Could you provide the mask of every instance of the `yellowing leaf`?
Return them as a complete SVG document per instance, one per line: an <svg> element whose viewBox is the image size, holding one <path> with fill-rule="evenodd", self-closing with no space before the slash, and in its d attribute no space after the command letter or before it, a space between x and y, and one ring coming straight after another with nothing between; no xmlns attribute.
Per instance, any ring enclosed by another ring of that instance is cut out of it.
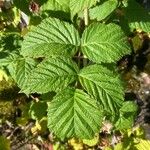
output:
<svg viewBox="0 0 150 150"><path fill-rule="evenodd" d="M134 146L138 149L136 150L149 150L150 148L150 141L149 140L145 140L141 139L139 143Z"/></svg>
<svg viewBox="0 0 150 150"><path fill-rule="evenodd" d="M99 135L96 136L92 139L91 140L87 139L83 139L83 143L91 147L96 145L98 143L99 139Z"/></svg>
<svg viewBox="0 0 150 150"><path fill-rule="evenodd" d="M4 78L7 82L8 81L8 77L6 73L2 70L0 70L0 80L1 82Z"/></svg>
<svg viewBox="0 0 150 150"><path fill-rule="evenodd" d="M34 135L39 131L41 130L41 126L38 121L36 121L35 126L31 128L31 133Z"/></svg>

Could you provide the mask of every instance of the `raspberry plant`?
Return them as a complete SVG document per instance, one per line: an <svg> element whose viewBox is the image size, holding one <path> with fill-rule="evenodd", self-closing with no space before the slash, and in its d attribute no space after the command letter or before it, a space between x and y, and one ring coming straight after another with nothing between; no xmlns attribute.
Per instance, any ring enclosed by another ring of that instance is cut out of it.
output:
<svg viewBox="0 0 150 150"><path fill-rule="evenodd" d="M132 101L124 101L124 85L117 69L116 63L124 56L131 53L131 47L128 41L127 35L134 29L139 29L146 32L150 32L149 14L140 5L133 0L69 0L49 0L40 6L43 13L49 10L54 11L53 18L50 13L47 18L42 20L42 22L31 30L25 37L20 49L15 50L6 57L0 59L1 66L7 66L7 68L21 90L20 92L25 93L29 95L33 93L43 94L51 92L55 93L54 98L49 97L47 113L48 123L48 129L61 139L75 137L82 139L92 139L96 133L98 133L102 125L104 118L112 122L114 126L114 129L126 129L132 125L137 106ZM56 15L58 12L68 15L69 20ZM19 4L19 0L14 0L14 4L22 10ZM26 1L28 4L30 1Z"/></svg>

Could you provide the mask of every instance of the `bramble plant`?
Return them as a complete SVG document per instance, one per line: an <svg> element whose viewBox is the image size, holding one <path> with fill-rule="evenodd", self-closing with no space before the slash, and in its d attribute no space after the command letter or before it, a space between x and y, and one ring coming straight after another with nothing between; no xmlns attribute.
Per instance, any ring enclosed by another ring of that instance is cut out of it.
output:
<svg viewBox="0 0 150 150"><path fill-rule="evenodd" d="M117 62L124 56L131 53L131 47L128 40L128 36L134 29L146 32L150 32L150 25L148 12L133 0L49 0L41 5L40 9L42 12L44 17L47 16L41 23L31 29L27 34L21 44L21 48L11 52L8 56L0 59L1 66L7 66L7 68L21 90L20 92L28 94L37 93L42 95L48 93L49 97L46 102L47 105L43 107L38 106L39 116L47 109L48 129L61 139L74 137L82 139L91 139L100 131L103 120L109 120L113 125L116 130L126 129L132 126L137 108L133 102L129 101L124 101L124 85L117 69ZM19 0L14 0L15 5L27 14L31 13L29 11L23 10ZM35 115L34 110L30 110L31 115ZM26 0L26 4L31 1ZM54 96L49 96L54 92ZM34 116L34 120L39 118Z"/></svg>

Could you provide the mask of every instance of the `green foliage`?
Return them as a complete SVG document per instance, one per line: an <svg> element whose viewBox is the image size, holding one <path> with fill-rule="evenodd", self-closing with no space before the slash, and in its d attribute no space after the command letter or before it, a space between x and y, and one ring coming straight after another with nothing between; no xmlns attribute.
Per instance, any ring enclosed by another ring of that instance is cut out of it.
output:
<svg viewBox="0 0 150 150"><path fill-rule="evenodd" d="M22 42L22 38L18 35L14 33L10 34L5 33L1 35L0 38L0 52L5 52L6 53L13 52L15 50L16 52L16 49L20 48Z"/></svg>
<svg viewBox="0 0 150 150"><path fill-rule="evenodd" d="M97 6L93 8L91 8L89 12L90 14L90 18L93 19L97 19L95 20L100 21L104 19L110 15L110 13L111 15L113 11L117 8L118 2L117 0L105 0L101 1L103 3L101 3Z"/></svg>
<svg viewBox="0 0 150 150"><path fill-rule="evenodd" d="M99 0L70 0L70 7L72 16L73 16L82 11L84 11L85 8L89 8L97 3Z"/></svg>
<svg viewBox="0 0 150 150"><path fill-rule="evenodd" d="M77 66L71 59L67 58L53 57L55 58L50 58L45 60L36 67L30 75L28 79L28 84L26 84L27 86L23 88L24 91L28 91L31 93L36 93L34 92L41 93L45 93L49 91L58 91L66 87L71 83L77 78L78 67Z"/></svg>
<svg viewBox="0 0 150 150"><path fill-rule="evenodd" d="M147 11L141 6L136 2L133 0L129 0L128 5L128 6L124 8L125 18L127 20L128 24L132 31L135 29L141 30L147 32L149 32L150 34L150 14L148 14L148 11Z"/></svg>
<svg viewBox="0 0 150 150"><path fill-rule="evenodd" d="M138 144L135 145L135 148L138 150L148 150L146 149L150 147L150 141L148 140L143 140L141 139Z"/></svg>
<svg viewBox="0 0 150 150"><path fill-rule="evenodd" d="M75 137L83 139L92 139L99 131L104 118L114 123L114 129L124 130L131 127L134 119L135 113L137 109L135 104L131 102L124 102L124 85L115 65L123 56L131 53L131 50L127 35L122 30L126 24L130 29L139 29L149 33L149 15L144 9L133 1L126 1L127 5L123 5L121 1L117 0L105 0L101 1L97 0L35 0L36 6L38 11L35 13L30 10L31 1L27 0L22 2L19 0L14 0L14 8L25 12L31 20L29 26L25 27L28 32L22 43L21 37L17 38L13 34L12 38L9 33L8 36L1 37L0 58L0 66L6 68L14 79L21 91L29 95L33 93L41 94L45 95L44 101L37 102L31 105L29 113L32 118L38 121L45 115L45 110L47 109L48 128L60 138L66 138ZM37 18L42 21L39 25L32 27L36 24L32 18ZM122 19L126 23L122 27ZM43 19L46 15L51 17ZM8 24L6 19L3 24ZM67 19L63 16L64 14L67 15ZM19 34L23 32L23 28Z"/></svg>
<svg viewBox="0 0 150 150"><path fill-rule="evenodd" d="M10 141L5 138L6 137L0 136L0 150L10 150Z"/></svg>
<svg viewBox="0 0 150 150"><path fill-rule="evenodd" d="M64 1L60 0L47 0L47 2L41 6L41 11L47 11L51 10L56 11L63 11L68 12L69 10L69 6L68 5L70 0L62 0Z"/></svg>
<svg viewBox="0 0 150 150"><path fill-rule="evenodd" d="M0 64L1 68L3 66L8 66L16 62L20 56L19 55L17 49L16 51L7 53L3 53L2 51L1 55Z"/></svg>
<svg viewBox="0 0 150 150"><path fill-rule="evenodd" d="M118 111L120 107L122 104L124 98L122 97L124 96L122 84L120 80L120 78L118 74L101 65L91 65L87 67L82 69L79 74L79 79L81 84L89 94L93 97L102 105L104 110L105 110L106 114L117 115L118 115Z"/></svg>
<svg viewBox="0 0 150 150"><path fill-rule="evenodd" d="M20 0L14 0L14 3L16 7L17 7L22 11L28 14L29 13L30 13L29 9L29 5L30 1L28 0L24 0L22 4L22 1Z"/></svg>
<svg viewBox="0 0 150 150"><path fill-rule="evenodd" d="M123 105L120 109L120 111L122 114L127 113L135 113L137 109L137 105L133 102L127 101L128 102L124 102Z"/></svg>
<svg viewBox="0 0 150 150"><path fill-rule="evenodd" d="M23 58L21 59L16 62L14 70L15 70L15 79L18 85L21 89L25 89L24 88L28 83L28 77L34 68L36 67L37 63L34 59L28 58Z"/></svg>
<svg viewBox="0 0 150 150"><path fill-rule="evenodd" d="M47 107L47 103L46 102L42 102L38 101L40 102L33 102L31 103L29 111L29 115L30 115L32 119L36 120L40 120L44 117L42 116L46 116L47 112L46 113Z"/></svg>
<svg viewBox="0 0 150 150"><path fill-rule="evenodd" d="M122 129L126 129L130 128L133 124L135 113L137 111L137 107L135 103L128 101L130 102L126 101L128 102L124 102L122 106L119 111L120 111L120 116L118 120L115 125L117 129L121 130Z"/></svg>
<svg viewBox="0 0 150 150"><path fill-rule="evenodd" d="M99 141L99 136L98 135L96 136L92 139L88 140L90 139L83 139L83 143L91 147L96 145Z"/></svg>
<svg viewBox="0 0 150 150"><path fill-rule="evenodd" d="M96 23L92 24L86 29L85 30L82 37L82 43L81 45L83 49L82 50L84 55L88 57L91 60L98 63L103 62L108 63L112 62L115 62L121 58L122 56L130 53L130 49L129 45L127 41L127 38L123 32L120 27L114 24L107 24L109 25L99 23Z"/></svg>
<svg viewBox="0 0 150 150"><path fill-rule="evenodd" d="M52 131L58 136L61 138L69 137L86 138L90 139L91 138L95 135L95 133L99 131L99 128L102 121L102 112L100 108L97 104L96 101L84 92L82 90L76 89L67 88L56 95L51 103L49 103L48 112L48 126L50 129Z"/></svg>
<svg viewBox="0 0 150 150"><path fill-rule="evenodd" d="M73 55L77 52L77 48L79 45L80 44L79 35L75 28L70 24L66 22L63 22L57 19L51 18L46 18L48 19L44 20L43 21L40 25L33 29L33 31L31 32L26 36L24 41L22 45L21 53L23 56L36 57L36 58L41 57L50 57L54 55Z"/></svg>
<svg viewBox="0 0 150 150"><path fill-rule="evenodd" d="M106 150L146 150L148 149L150 145L150 141L145 139L143 138L145 138L144 131L142 128L136 127L136 128L128 130L126 130L126 131L122 133L124 137L122 141L122 142L119 143L112 148L108 147L104 149Z"/></svg>

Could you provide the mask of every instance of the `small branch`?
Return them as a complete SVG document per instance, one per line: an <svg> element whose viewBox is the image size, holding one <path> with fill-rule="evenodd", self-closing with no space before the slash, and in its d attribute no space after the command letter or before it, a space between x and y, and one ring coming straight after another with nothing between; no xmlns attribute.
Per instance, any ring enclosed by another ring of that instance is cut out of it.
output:
<svg viewBox="0 0 150 150"><path fill-rule="evenodd" d="M85 8L84 11L84 18L85 26L88 26L89 22L89 15L88 8Z"/></svg>
<svg viewBox="0 0 150 150"><path fill-rule="evenodd" d="M76 56L73 56L73 58L84 59L86 58L83 56L78 56L80 55Z"/></svg>
<svg viewBox="0 0 150 150"><path fill-rule="evenodd" d="M80 69L81 60L80 57L81 59L81 52L79 50L77 58L78 61L78 65Z"/></svg>
<svg viewBox="0 0 150 150"><path fill-rule="evenodd" d="M84 20L85 26L88 26L89 22L89 12L88 8L85 8L84 11ZM87 58L86 60L85 58L83 61L83 66L86 66L88 62Z"/></svg>

